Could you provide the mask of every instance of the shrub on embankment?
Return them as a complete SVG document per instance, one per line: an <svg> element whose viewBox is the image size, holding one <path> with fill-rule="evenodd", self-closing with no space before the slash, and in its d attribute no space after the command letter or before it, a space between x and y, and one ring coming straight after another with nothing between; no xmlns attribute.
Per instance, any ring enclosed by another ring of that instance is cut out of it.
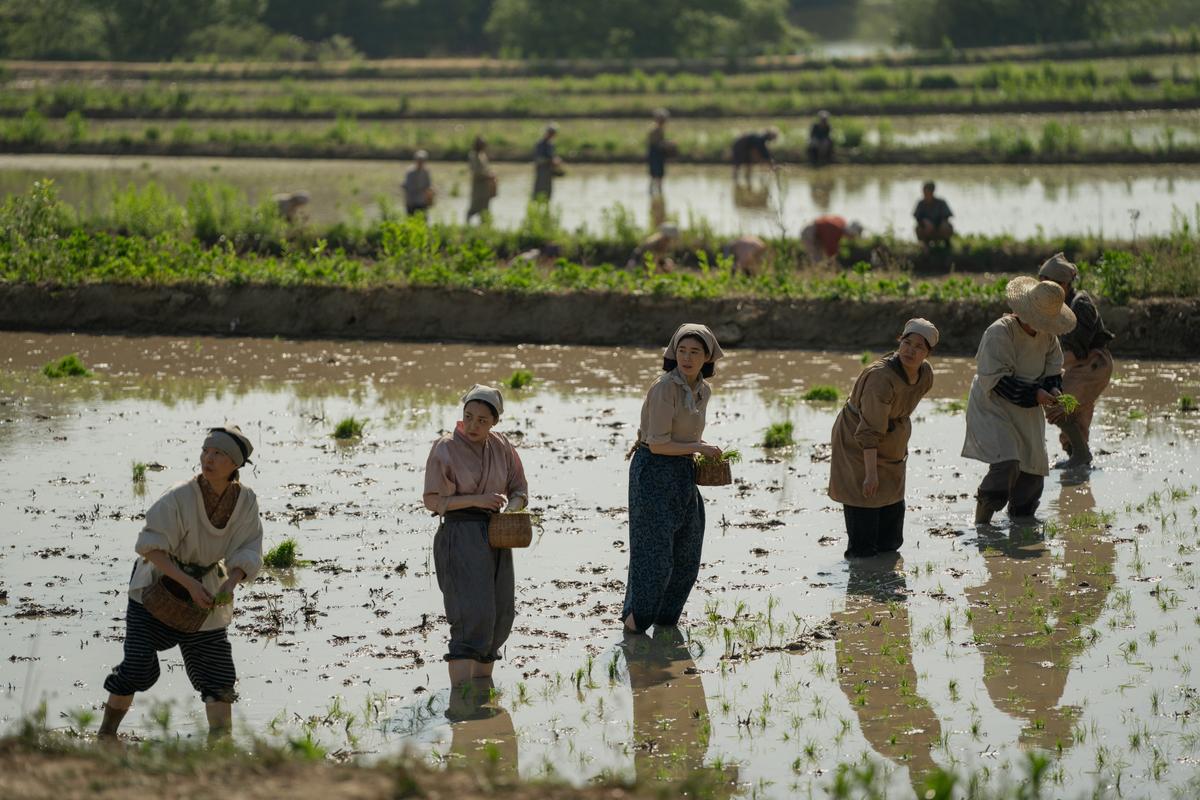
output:
<svg viewBox="0 0 1200 800"><path fill-rule="evenodd" d="M731 263L720 255L722 239L705 230L686 231L679 250L684 267L667 273L650 266L620 268L641 234L628 216L614 212L606 216L607 236L565 232L545 206L534 206L516 231L427 224L420 218L397 219L386 212L383 220L361 227L342 223L322 231L290 228L269 206L251 204L231 189L198 184L184 207L174 208L162 193L135 189L106 219L84 219L58 199L52 182L37 182L28 194L10 197L0 208L0 282L70 285L83 283L320 285L359 288L378 286L423 286L530 292L599 291L710 298L732 296L847 299L910 298L993 301L1002 297L1005 278L993 275L923 278L913 272L914 248L883 237L843 251L855 270L803 268L795 240L773 240L774 266L756 277L733 272ZM964 239L951 254L921 257L916 266L940 266L949 272L971 263L982 263L997 272L1028 272L1058 248L1079 260L1085 284L1113 302L1152 296L1195 297L1200 295L1200 259L1195 226L1181 216L1173 234L1122 247L1081 240L1029 243ZM559 249L555 258L508 258L530 248L547 248L550 243Z"/></svg>

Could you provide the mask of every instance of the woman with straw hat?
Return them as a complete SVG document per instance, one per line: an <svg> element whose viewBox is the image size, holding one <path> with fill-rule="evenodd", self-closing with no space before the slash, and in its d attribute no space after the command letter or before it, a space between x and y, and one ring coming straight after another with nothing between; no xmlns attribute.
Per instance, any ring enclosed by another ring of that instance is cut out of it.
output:
<svg viewBox="0 0 1200 800"><path fill-rule="evenodd" d="M711 388L704 378L713 376L715 362L724 355L714 334L706 325L689 323L679 326L663 352L662 373L651 386L642 407L640 424L629 473L630 558L625 598L621 618L627 631L643 632L651 626L676 626L698 574L705 526L704 504L695 482L695 454L719 460L723 450L702 440Z"/></svg>
<svg viewBox="0 0 1200 800"><path fill-rule="evenodd" d="M1072 330L1077 323L1073 312L1064 304L1065 294L1058 284L1023 275L1010 281L1005 292L1013 313L1004 315L985 330L977 354L977 372L970 390L966 420L966 434L962 455L991 465L977 491L976 524L989 524L994 513L1007 505L1010 517L1032 517L1039 504L1045 476L1050 473L1045 438L1046 419L1041 407L1055 404L1061 392L1063 356L1058 337Z"/></svg>
<svg viewBox="0 0 1200 800"><path fill-rule="evenodd" d="M99 732L100 739L113 739L137 692L148 691L161 675L157 653L178 646L189 681L205 703L211 738L228 735L232 726L232 703L237 699L235 666L227 629L233 618L233 594L239 583L253 582L262 566L262 529L255 493L239 481L239 469L248 461L254 447L238 426L211 428L202 444L199 475L172 487L147 510L144 524L134 548L139 556L130 579L122 660L103 683L109 694ZM178 602L163 598L168 593L185 601L188 619L181 618Z"/></svg>
<svg viewBox="0 0 1200 800"><path fill-rule="evenodd" d="M910 416L933 385L933 372L926 360L940 338L937 328L930 321L916 317L905 324L894 353L869 365L859 376L833 427L831 469L828 491L831 498L843 504L848 540L845 558L864 558L899 550L903 542L907 447L912 428Z"/></svg>
<svg viewBox="0 0 1200 800"><path fill-rule="evenodd" d="M446 660L452 686L464 685L475 679L490 679L500 649L507 640L515 617L515 592L512 550L490 547L488 533L490 514L503 510L520 511L527 504L528 488L522 462L512 443L492 429L503 412L503 397L496 388L475 384L463 398L462 417L452 433L441 436L433 445L427 460L423 504L442 519L432 545L436 572L451 633Z"/></svg>

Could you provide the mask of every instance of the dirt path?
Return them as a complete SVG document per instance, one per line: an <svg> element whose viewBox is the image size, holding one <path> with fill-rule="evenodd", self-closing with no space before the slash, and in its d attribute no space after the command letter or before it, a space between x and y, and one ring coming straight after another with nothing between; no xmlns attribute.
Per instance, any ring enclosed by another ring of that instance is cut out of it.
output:
<svg viewBox="0 0 1200 800"><path fill-rule="evenodd" d="M983 330L1004 310L1003 306L962 301L878 300L873 302L736 298L701 300L667 297L581 293L555 295L416 288L352 289L304 286L142 286L97 284L65 288L0 283L0 329L179 335L223 335L589 345L657 345L667 331L684 321L705 321L730 345L750 348L887 349L906 318L923 316L936 321L942 333L941 353L973 355ZM1118 336L1112 347L1116 355L1192 359L1200 349L1200 300L1161 299L1101 308L1107 325Z"/></svg>

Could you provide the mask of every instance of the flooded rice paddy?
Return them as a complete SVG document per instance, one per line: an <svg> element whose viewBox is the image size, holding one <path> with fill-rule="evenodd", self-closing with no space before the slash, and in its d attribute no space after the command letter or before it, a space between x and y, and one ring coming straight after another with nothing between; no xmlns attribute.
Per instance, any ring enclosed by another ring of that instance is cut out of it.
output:
<svg viewBox="0 0 1200 800"><path fill-rule="evenodd" d="M1194 223L1200 189L1200 165L1123 166L837 166L816 171L796 166L785 167L778 182L761 173L753 187L734 188L728 167L671 165L665 187L665 208L651 209L645 168L634 165L569 165L567 175L556 181L552 204L566 229L588 228L594 233L604 232L603 212L622 204L637 224L646 228L658 213L691 228L706 223L718 234L794 235L817 214L834 213L861 220L870 234L893 230L900 238L911 238L912 211L924 180L933 178L954 211L956 228L964 233L1022 237L1096 234L1121 239L1171 231L1179 214ZM308 218L319 224L378 217L380 196L395 206L403 206L399 188L407 164L377 161L0 155L0 194L24 193L33 181L47 176L57 181L64 199L88 213L105 214L114 191L131 184L159 183L181 200L196 180L220 180L239 186L254 200L301 189L311 192ZM498 164L499 194L492 207L497 226L516 228L522 221L532 186L532 170L528 165ZM440 221L461 222L468 205L469 185L464 164L436 163L430 166L440 196L432 215Z"/></svg>
<svg viewBox="0 0 1200 800"><path fill-rule="evenodd" d="M411 747L432 761L492 763L523 775L666 777L707 765L740 797L821 796L839 761L876 763L894 797L905 797L932 766L976 771L996 786L1018 779L1032 749L1052 757L1053 796L1195 797L1199 789L1200 719L1197 481L1199 415L1178 412L1178 397L1200 394L1200 364L1121 361L1096 418L1097 469L1083 482L1050 477L1037 526L975 529L971 496L984 467L959 458L970 361L935 357L935 388L918 410L909 464L907 539L899 564L850 569L842 558L842 512L824 494L834 404L805 404L798 397L816 383L847 390L861 367L859 354L786 351L734 352L719 365L707 439L745 452L734 486L704 490L708 520L704 561L681 635L624 641L617 622L627 561L625 452L634 434L644 388L655 376L657 351L630 348L494 347L424 344L100 337L0 333L0 521L0 719L7 726L45 701L52 725L67 728L103 699L102 680L119 657L126 584L142 513L163 490L192 475L204 426L236 419L258 446L245 482L257 491L269 546L295 536L307 566L264 574L239 593L233 640L240 675L239 738L311 739L338 756L383 757ZM499 381L519 367L534 372L535 385L508 394L501 430L519 444L542 525L532 547L516 554L518 621L495 678L500 692L488 713L450 725L443 651L446 631L430 554L435 524L419 502L429 442L458 417L457 395L474 381ZM175 653L168 653L159 685L137 701L125 728L138 736L202 735L202 714ZM53 382L39 374L43 362L77 351L97 375ZM796 425L796 446L770 452L756 446L766 425L787 419ZM329 436L338 419L352 414L369 420L361 443L344 446ZM130 480L133 462L150 464L143 490Z"/></svg>

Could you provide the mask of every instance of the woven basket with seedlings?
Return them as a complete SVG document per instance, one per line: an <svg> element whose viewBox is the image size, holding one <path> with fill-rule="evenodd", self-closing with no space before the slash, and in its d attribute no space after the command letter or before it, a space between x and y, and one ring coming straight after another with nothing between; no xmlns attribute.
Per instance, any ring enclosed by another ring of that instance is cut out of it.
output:
<svg viewBox="0 0 1200 800"><path fill-rule="evenodd" d="M499 549L523 548L529 546L532 540L532 530L534 522L534 515L526 511L494 513L490 515L488 527L488 540L491 547Z"/></svg>
<svg viewBox="0 0 1200 800"><path fill-rule="evenodd" d="M184 586L166 576L160 576L159 580L143 590L142 604L151 615L169 627L180 632L191 633L198 631L209 615L209 610L201 608L192 601L190 594Z"/></svg>
<svg viewBox="0 0 1200 800"><path fill-rule="evenodd" d="M703 486L726 486L732 483L731 465L741 460L741 455L738 450L734 449L723 452L720 458L714 459L699 455L695 459L695 484Z"/></svg>

